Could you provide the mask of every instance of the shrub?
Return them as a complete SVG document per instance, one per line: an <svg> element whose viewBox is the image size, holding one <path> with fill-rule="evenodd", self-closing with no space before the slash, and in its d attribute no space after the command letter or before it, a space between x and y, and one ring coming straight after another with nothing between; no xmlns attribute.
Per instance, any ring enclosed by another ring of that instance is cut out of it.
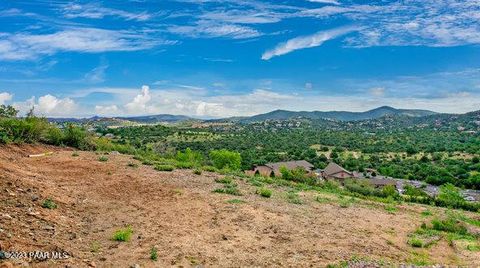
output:
<svg viewBox="0 0 480 268"><path fill-rule="evenodd" d="M443 185L440 188L440 192L437 198L437 201L445 206L455 208L460 208L462 204L466 202L458 189L452 184L448 183Z"/></svg>
<svg viewBox="0 0 480 268"><path fill-rule="evenodd" d="M225 188L218 188L213 191L213 192L217 193L221 193L226 194L240 196L242 195L240 191L238 189L235 184L228 184L223 187Z"/></svg>
<svg viewBox="0 0 480 268"><path fill-rule="evenodd" d="M9 105L7 106L2 104L1 106L0 104L0 118L12 118L17 116L18 112L14 107Z"/></svg>
<svg viewBox="0 0 480 268"><path fill-rule="evenodd" d="M133 230L129 225L128 227L120 229L114 232L113 236L113 240L116 241L118 241L125 242L130 240L132 233L133 235Z"/></svg>
<svg viewBox="0 0 480 268"><path fill-rule="evenodd" d="M50 198L48 198L42 203L42 207L44 208L51 209L55 209L57 208L57 204Z"/></svg>
<svg viewBox="0 0 480 268"><path fill-rule="evenodd" d="M104 156L100 156L98 159L98 161L103 162L107 162L109 160L108 157Z"/></svg>
<svg viewBox="0 0 480 268"><path fill-rule="evenodd" d="M201 175L202 174L202 170L200 169L194 169L193 172L193 174L197 175Z"/></svg>
<svg viewBox="0 0 480 268"><path fill-rule="evenodd" d="M216 172L217 170L215 167L211 166L203 166L202 169L203 170L207 172Z"/></svg>
<svg viewBox="0 0 480 268"><path fill-rule="evenodd" d="M272 190L265 188L261 188L257 190L257 194L258 194L263 197L268 198L270 198L272 195Z"/></svg>
<svg viewBox="0 0 480 268"><path fill-rule="evenodd" d="M293 192L288 192L287 195L287 199L289 203L296 204L303 204L303 202L300 198L297 193Z"/></svg>
<svg viewBox="0 0 480 268"><path fill-rule="evenodd" d="M212 161L215 168L220 169L224 169L239 170L241 166L241 161L242 159L240 153L228 151L228 150L223 149L221 150L216 150L210 151L210 158Z"/></svg>
<svg viewBox="0 0 480 268"><path fill-rule="evenodd" d="M424 246L423 243L423 241L417 238L413 237L414 238L411 238L406 242L413 247L417 247L420 248Z"/></svg>
<svg viewBox="0 0 480 268"><path fill-rule="evenodd" d="M62 131L59 128L55 127L49 127L46 132L46 143L54 145L62 145L64 140L64 135Z"/></svg>
<svg viewBox="0 0 480 268"><path fill-rule="evenodd" d="M307 184L312 185L316 183L316 178L314 178L308 175L304 168L298 167L294 169L289 169L284 166L282 166L281 168L280 166L280 171L282 179L292 181L303 183Z"/></svg>
<svg viewBox="0 0 480 268"><path fill-rule="evenodd" d="M79 155L79 153L77 152L73 152L72 155L72 157L78 157Z"/></svg>
<svg viewBox="0 0 480 268"><path fill-rule="evenodd" d="M216 177L215 182L225 184L233 184L233 180L234 181L232 177L231 176L227 176L223 178L217 178Z"/></svg>
<svg viewBox="0 0 480 268"><path fill-rule="evenodd" d="M158 251L156 247L155 246L151 248L150 253L150 259L154 261L157 261L158 259Z"/></svg>
<svg viewBox="0 0 480 268"><path fill-rule="evenodd" d="M183 169L189 169L193 168L193 164L190 162L178 162L175 164L176 168Z"/></svg>
<svg viewBox="0 0 480 268"><path fill-rule="evenodd" d="M174 170L175 168L174 166L170 165L156 165L155 168L155 170L160 171L165 171L170 172Z"/></svg>
<svg viewBox="0 0 480 268"><path fill-rule="evenodd" d="M191 166L189 167L195 166L199 166L203 160L203 157L201 153L199 152L192 151L190 148L188 148L183 152L177 152L176 159L178 161L183 163L187 163Z"/></svg>
<svg viewBox="0 0 480 268"><path fill-rule="evenodd" d="M69 124L64 131L64 135L63 142L64 145L73 147L78 148L82 150L91 150L95 149L95 145L91 140L86 131L82 128L76 126L72 124Z"/></svg>
<svg viewBox="0 0 480 268"><path fill-rule="evenodd" d="M453 216L450 216L445 219L439 220L441 219L436 219L432 220L432 229L439 231L445 231L443 232L453 233L461 235L466 235L468 232L467 228Z"/></svg>

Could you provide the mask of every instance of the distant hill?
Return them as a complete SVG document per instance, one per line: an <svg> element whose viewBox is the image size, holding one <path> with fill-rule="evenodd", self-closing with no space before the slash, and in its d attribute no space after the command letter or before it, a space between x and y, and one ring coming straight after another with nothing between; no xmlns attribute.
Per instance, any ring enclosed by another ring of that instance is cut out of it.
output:
<svg viewBox="0 0 480 268"><path fill-rule="evenodd" d="M99 122L104 122L108 121L115 122L128 122L145 124L166 123L174 123L187 121L194 120L198 120L187 116L179 115L161 114L159 115L138 116L128 117L101 117L97 116L89 118L80 118L82 119L74 118L47 118L51 122L61 123L70 122L78 123Z"/></svg>
<svg viewBox="0 0 480 268"><path fill-rule="evenodd" d="M435 112L426 110L406 109L398 109L387 106L383 106L381 107L364 112L333 111L326 112L318 111L308 112L302 111L298 112L282 110L276 110L268 113L256 115L251 117L242 118L236 121L243 123L248 123L269 120L283 120L296 118L317 119L327 119L343 121L355 121L380 118L386 116L400 115L414 117L421 117L436 114Z"/></svg>

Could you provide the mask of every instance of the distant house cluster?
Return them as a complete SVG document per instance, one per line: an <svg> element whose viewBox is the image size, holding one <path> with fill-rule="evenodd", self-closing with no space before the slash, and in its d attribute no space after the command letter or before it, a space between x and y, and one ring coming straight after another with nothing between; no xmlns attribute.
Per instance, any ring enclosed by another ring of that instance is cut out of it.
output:
<svg viewBox="0 0 480 268"><path fill-rule="evenodd" d="M282 177L281 168L284 167L290 170L299 168L304 169L307 174L317 177L320 180L334 180L339 182L342 184L347 180L351 179L356 180L360 180L368 183L373 187L379 189L389 186L393 186L399 193L403 193L405 188L407 185L422 189L426 193L431 196L436 196L439 192L439 186L430 185L420 181L397 179L378 175L377 171L373 169L367 169L365 173L359 172L352 172L347 170L334 162L330 162L325 169L319 169L315 170L314 165L304 160L299 161L293 161L270 163L263 165L254 166L254 169L245 171L246 175L258 175L266 177ZM462 193L466 201L480 201L480 191L472 190L464 190Z"/></svg>

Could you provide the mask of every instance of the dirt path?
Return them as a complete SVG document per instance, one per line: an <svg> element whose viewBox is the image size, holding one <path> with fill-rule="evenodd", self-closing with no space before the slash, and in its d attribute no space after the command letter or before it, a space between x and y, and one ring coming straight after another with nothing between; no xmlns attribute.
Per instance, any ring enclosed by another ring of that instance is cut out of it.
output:
<svg viewBox="0 0 480 268"><path fill-rule="evenodd" d="M318 203L307 193L304 205L289 204L280 193L267 200L254 194L256 189L238 180L243 196L237 197L212 193L218 186L213 180L221 175L210 173L195 175L189 170L177 170L173 172L158 172L147 166L129 167L128 163L137 163L128 156L110 154L108 162L97 161L99 156L91 152L79 152L79 157L74 157L71 150L40 146L0 146L0 250L14 251L66 251L72 256L65 260L52 260L32 263L40 267L60 266L83 267L91 266L106 267L128 267L138 264L142 267L189 266L199 265L220 267L262 266L319 267L357 256L388 262L405 262L416 254L406 242L407 235L422 223L414 208L401 209L395 215L374 207L357 204L343 209L338 204ZM430 249L429 261L448 264L480 265L479 255L463 256L441 243ZM111 239L115 230L130 225L134 231L130 242L116 242ZM42 202L49 196L58 204L58 208L49 210L41 207ZM45 152L54 151L52 156L28 159L28 154ZM155 246L158 250L158 262L150 260L150 249ZM227 201L235 198L245 200L243 204L231 204ZM26 263L20 259L12 264Z"/></svg>

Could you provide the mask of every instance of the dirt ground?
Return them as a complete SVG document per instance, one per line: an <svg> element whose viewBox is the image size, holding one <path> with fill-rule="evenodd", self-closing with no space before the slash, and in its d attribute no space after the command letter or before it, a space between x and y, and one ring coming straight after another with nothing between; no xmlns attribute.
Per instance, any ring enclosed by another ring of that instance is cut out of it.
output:
<svg viewBox="0 0 480 268"><path fill-rule="evenodd" d="M109 155L106 162L98 161L99 155L93 152L78 152L79 156L72 156L73 150L53 147L24 145L0 147L0 251L66 251L70 257L62 260L38 260L18 259L0 260L0 267L12 267L20 265L32 265L36 267L189 267L193 266L216 267L270 267L274 266L301 267L321 267L344 260L363 258L394 265L410 262L412 258L425 257L432 263L480 267L480 253L458 250L445 242L439 243L428 249L414 249L407 244L407 235L414 230L425 220L419 213L424 209L420 206L402 205L394 215L379 206L359 203L345 208L334 202L316 202L314 192L301 193L303 204L288 203L280 188L275 188L272 198L267 199L255 194L256 188L241 180L236 181L244 195L237 197L211 192L220 185L213 180L224 176L205 172L201 175L194 175L191 170L176 170L172 172L159 172L124 155ZM134 233L129 242L112 241L114 231L130 225ZM41 203L49 197L59 205L57 209L42 208ZM48 152L53 151L53 155L29 159L28 154ZM150 251L153 246L158 250L158 261L150 261ZM236 204L226 202L235 198L246 202ZM130 167L128 163L137 163L139 167Z"/></svg>

